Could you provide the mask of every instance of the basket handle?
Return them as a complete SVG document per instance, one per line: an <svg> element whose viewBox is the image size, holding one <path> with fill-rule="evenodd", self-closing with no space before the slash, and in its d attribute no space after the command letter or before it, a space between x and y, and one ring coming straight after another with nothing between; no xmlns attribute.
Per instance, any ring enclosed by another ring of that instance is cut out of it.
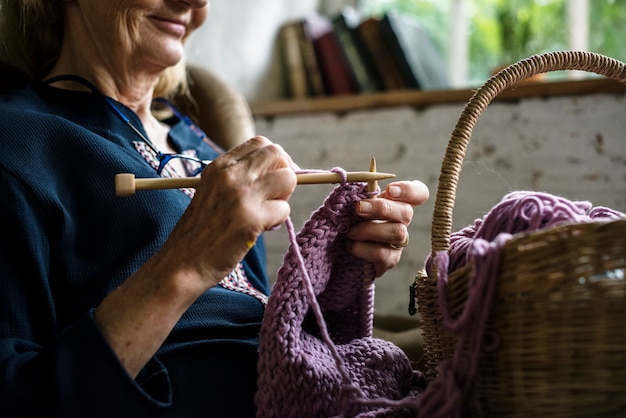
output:
<svg viewBox="0 0 626 418"><path fill-rule="evenodd" d="M626 64L614 59L597 53L578 51L558 51L534 55L509 66L494 75L483 84L473 95L465 106L452 134L442 163L434 207L431 234L432 255L449 249L452 226L452 216L458 181L466 151L472 131L480 115L491 101L502 91L533 75L552 71L573 70L592 72L626 83Z"/></svg>

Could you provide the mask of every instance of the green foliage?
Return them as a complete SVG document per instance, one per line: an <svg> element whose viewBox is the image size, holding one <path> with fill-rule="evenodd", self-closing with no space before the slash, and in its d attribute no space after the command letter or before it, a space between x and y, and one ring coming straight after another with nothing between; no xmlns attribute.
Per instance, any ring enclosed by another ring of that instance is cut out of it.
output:
<svg viewBox="0 0 626 418"><path fill-rule="evenodd" d="M540 1L512 0L474 0L473 12L470 16L471 27L470 34L470 62L480 64L470 67L470 78L479 82L487 78L496 67L509 64L534 54L560 49L567 49L567 38L565 16L565 0L546 0Z"/></svg>
<svg viewBox="0 0 626 418"><path fill-rule="evenodd" d="M568 48L566 15L567 0L465 0L466 12L469 19L469 76L470 84L479 84L485 81L496 67L514 62L534 54ZM626 48L623 43L626 38L626 0L590 0L589 9L589 50L626 61ZM419 19L441 49L445 51L450 31L450 1L444 0L360 0L359 7L366 15L379 15L389 10L396 10L401 13L414 16Z"/></svg>
<svg viewBox="0 0 626 418"><path fill-rule="evenodd" d="M589 50L604 54L626 62L626 48L625 44L626 36L626 0L593 0L593 6L590 11L590 31Z"/></svg>

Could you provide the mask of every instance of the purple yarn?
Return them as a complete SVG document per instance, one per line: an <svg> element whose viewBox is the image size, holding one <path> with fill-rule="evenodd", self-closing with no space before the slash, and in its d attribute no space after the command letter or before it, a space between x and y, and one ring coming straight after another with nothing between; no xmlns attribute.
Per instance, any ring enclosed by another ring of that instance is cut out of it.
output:
<svg viewBox="0 0 626 418"><path fill-rule="evenodd" d="M481 238L491 242L500 233L505 232L511 234L534 231L567 223L585 223L602 220L608 221L623 218L625 214L606 207L593 207L591 203L586 201L571 201L562 197L543 192L525 191L515 191L508 194L482 218L476 219L473 224L464 228L450 235L449 262L449 271L454 271L464 266L467 262L468 248L474 239ZM431 256L426 261L426 272L431 277Z"/></svg>
<svg viewBox="0 0 626 418"><path fill-rule="evenodd" d="M444 326L458 336L457 346L453 358L440 363L437 377L430 384L420 399L420 415L427 417L462 417L467 405L471 405L477 414L483 414L472 392L472 386L476 376L479 358L482 351L489 351L498 349L499 339L498 335L487 335L485 326L490 313L498 274L499 260L503 247L515 234L534 231L559 225L600 221L612 221L625 218L626 214L604 207L593 207L590 202L568 200L564 198L540 192L517 191L507 195L481 219L477 219L474 224L450 235L450 251L438 253L428 258L426 264L427 274L431 277L433 261L437 265L439 305ZM473 264L473 275L470 281L468 297L462 313L454 319L446 298L449 273L463 266L469 262Z"/></svg>
<svg viewBox="0 0 626 418"><path fill-rule="evenodd" d="M412 370L409 359L403 351L388 341L372 338L373 300L373 265L346 252L346 234L351 225L362 220L355 213L354 206L358 201L369 196L364 183L345 184L345 180L330 195L296 235L290 219L286 222L290 243L267 304L260 335L258 373L258 388L255 398L257 417L402 417L415 417L416 399L425 382L421 373Z"/></svg>
<svg viewBox="0 0 626 418"><path fill-rule="evenodd" d="M450 251L439 253L427 260L427 271L434 261L437 265L439 301L444 325L458 336L458 348L453 357L439 364L439 375L426 388L423 374L412 369L406 354L390 342L372 338L373 298L373 265L347 253L345 234L352 225L361 221L354 212L356 202L373 194L366 192L365 184L347 184L345 178L296 235L290 219L286 221L290 244L268 302L260 334L257 392L255 398L258 418L273 417L418 417L439 418L464 416L469 404L480 414L481 410L472 393L480 352L498 349L498 335L486 335L486 326L494 293L501 250L513 234L531 231L566 223L619 219L626 215L607 208L593 207L587 202L573 202L546 193L526 192L510 193L482 219L452 235ZM468 262L474 263L474 273L464 311L454 319L445 300L448 272L456 270Z"/></svg>

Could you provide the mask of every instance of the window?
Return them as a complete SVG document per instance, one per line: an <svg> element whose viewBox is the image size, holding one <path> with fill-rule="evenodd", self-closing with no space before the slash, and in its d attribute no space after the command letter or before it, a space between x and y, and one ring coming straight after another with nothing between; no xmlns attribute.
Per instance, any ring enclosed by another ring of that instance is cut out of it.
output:
<svg viewBox="0 0 626 418"><path fill-rule="evenodd" d="M454 88L472 87L481 84L500 66L509 64L536 53L571 49L595 51L626 62L626 48L623 41L626 37L626 0L593 0L590 8L590 0L365 0L358 0L358 9L364 15L379 15L390 9L416 17L428 31L447 59L451 83ZM548 74L551 78L576 77L575 73L563 74L557 72Z"/></svg>

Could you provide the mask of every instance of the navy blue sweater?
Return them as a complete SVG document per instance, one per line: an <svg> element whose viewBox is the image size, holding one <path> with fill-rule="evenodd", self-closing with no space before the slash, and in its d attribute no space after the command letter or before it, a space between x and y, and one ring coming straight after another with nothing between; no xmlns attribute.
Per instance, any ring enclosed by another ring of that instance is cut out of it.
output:
<svg viewBox="0 0 626 418"><path fill-rule="evenodd" d="M0 292L0 416L5 417L237 417L254 416L253 396L256 387L258 334L264 307L254 296L216 286L201 296L181 319L162 347L136 379L130 379L93 321L93 310L105 296L123 282L160 248L190 201L181 190L142 191L128 198L115 196L114 175L123 172L135 173L137 177L157 177L156 173L130 143L138 138L107 106L103 97L97 94L62 90L38 83L0 96ZM267 294L269 286L265 271L263 240L259 241L242 262L251 285ZM199 139L184 122L174 121L170 135L181 149L195 148L200 158L213 159L219 152ZM135 113L118 105L136 127L143 128Z"/></svg>

